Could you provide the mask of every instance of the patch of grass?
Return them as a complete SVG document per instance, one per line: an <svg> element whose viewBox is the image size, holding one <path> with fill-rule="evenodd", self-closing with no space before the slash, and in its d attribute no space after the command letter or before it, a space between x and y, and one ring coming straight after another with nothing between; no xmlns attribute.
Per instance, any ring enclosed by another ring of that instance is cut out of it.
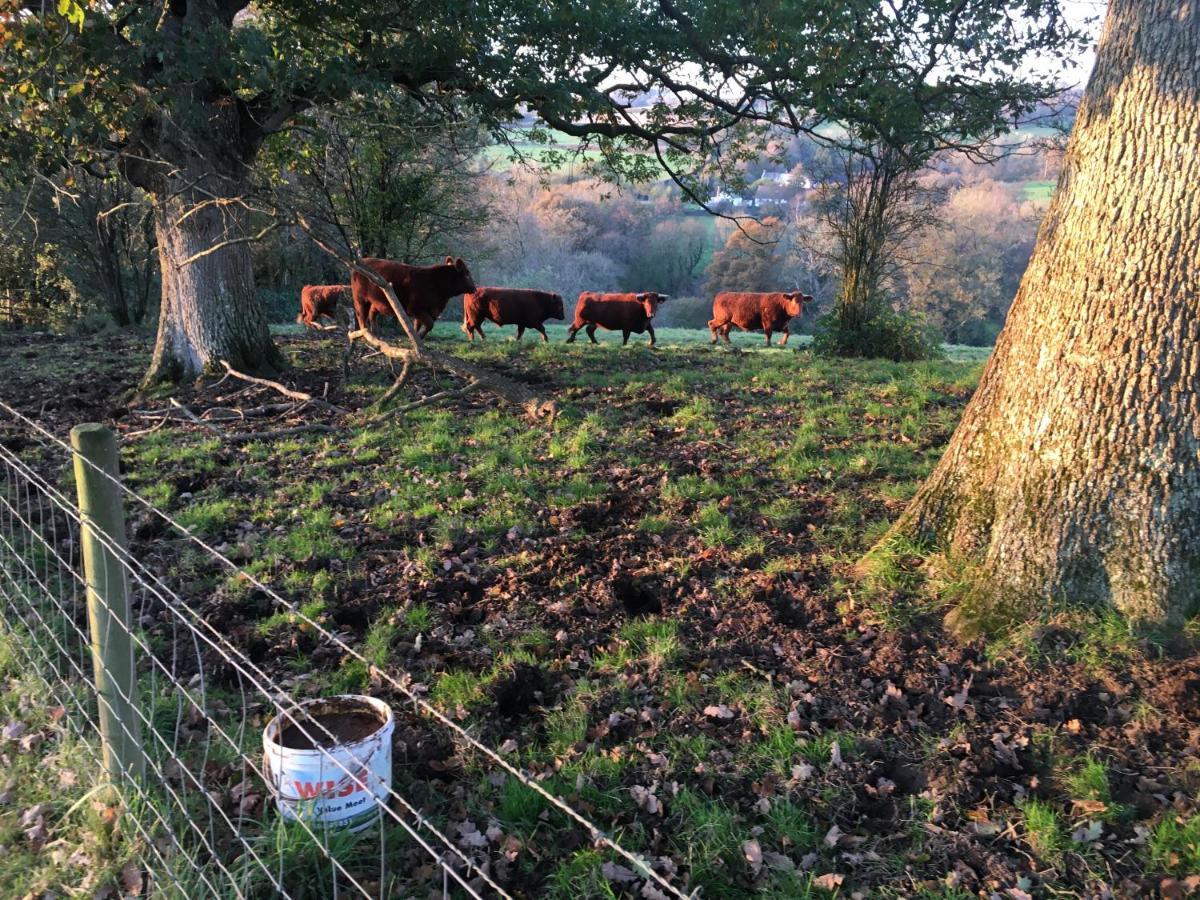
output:
<svg viewBox="0 0 1200 900"><path fill-rule="evenodd" d="M617 895L602 874L602 867L607 858L599 850L587 849L577 852L567 860L559 864L549 878L547 896L553 900L578 900L596 898L603 900L616 900Z"/></svg>
<svg viewBox="0 0 1200 900"><path fill-rule="evenodd" d="M781 852L788 853L798 852L803 853L817 849L820 844L820 836L810 814L799 805L788 800L772 800L770 808L765 816L765 835L770 842L780 848Z"/></svg>
<svg viewBox="0 0 1200 900"><path fill-rule="evenodd" d="M1146 845L1147 856L1152 866L1156 869L1180 876L1186 876L1200 873L1200 813L1188 817L1177 816L1165 818L1155 827Z"/></svg>
<svg viewBox="0 0 1200 900"><path fill-rule="evenodd" d="M497 816L509 829L528 837L539 827L541 815L550 808L547 800L542 796L515 779L509 777L499 789L500 794L497 805Z"/></svg>
<svg viewBox="0 0 1200 900"><path fill-rule="evenodd" d="M741 842L750 829L743 826L734 810L718 799L711 799L689 789L684 789L675 798L671 808L674 827L670 832L674 851L685 859L695 883L703 887L706 895L721 897L741 895L742 891L735 874L746 867L741 857Z"/></svg>
<svg viewBox="0 0 1200 900"><path fill-rule="evenodd" d="M676 426L696 429L702 432L708 432L714 430L716 426L715 416L716 408L712 400L704 396L698 396L676 410L669 421Z"/></svg>
<svg viewBox="0 0 1200 900"><path fill-rule="evenodd" d="M619 671L634 663L643 662L652 668L666 668L673 662L680 652L677 623L672 620L647 618L630 622L622 628L614 647L596 657L595 664L600 669Z"/></svg>
<svg viewBox="0 0 1200 900"><path fill-rule="evenodd" d="M192 532L205 536L210 536L220 533L222 529L235 523L239 515L238 502L232 498L220 498L218 499L189 501L176 515L176 520Z"/></svg>
<svg viewBox="0 0 1200 900"><path fill-rule="evenodd" d="M705 545L711 547L725 547L731 545L736 539L736 531L728 515L723 511L718 503L707 503L698 511L695 522L699 536Z"/></svg>
<svg viewBox="0 0 1200 900"><path fill-rule="evenodd" d="M1071 799L1091 805L1103 803L1104 809L1097 810L1088 809L1086 813L1088 818L1106 821L1112 821L1120 816L1123 811L1120 806L1113 803L1110 786L1108 768L1104 762L1091 756L1087 756L1078 767L1063 776L1063 785Z"/></svg>
<svg viewBox="0 0 1200 900"><path fill-rule="evenodd" d="M437 679L431 692L431 699L434 704L446 710L453 711L460 707L467 708L482 696L484 686L482 678L476 673L467 670L444 672Z"/></svg>
<svg viewBox="0 0 1200 900"><path fill-rule="evenodd" d="M0 776L0 793L7 794L0 806L0 847L4 848L0 874L0 897L89 894L102 884L117 885L120 868L138 851L134 836L124 839L85 802L90 792L100 787L96 779L100 750L98 738L90 743L74 736L70 719L81 715L72 705L60 719L45 684L35 676L29 662L38 654L31 639L17 633L0 633L0 722L24 725L24 735L40 734L44 738L29 751L18 751L15 742L6 746L4 772ZM43 848L31 844L24 833L35 824L22 822L23 814L39 806L47 840L70 849L69 853L56 852L54 843ZM91 794L97 800L105 800L106 794Z"/></svg>
<svg viewBox="0 0 1200 900"><path fill-rule="evenodd" d="M1030 798L1019 805L1023 815L1025 836L1031 848L1046 862L1053 864L1060 859L1066 844L1066 839L1057 813L1051 805L1043 801Z"/></svg>
<svg viewBox="0 0 1200 900"><path fill-rule="evenodd" d="M665 502L696 501L723 496L725 492L722 486L717 482L699 475L690 474L674 479L668 480L663 489L662 496Z"/></svg>
<svg viewBox="0 0 1200 900"><path fill-rule="evenodd" d="M647 515L637 522L636 526L638 530L648 534L653 534L662 535L671 529L671 521L666 517L655 515Z"/></svg>

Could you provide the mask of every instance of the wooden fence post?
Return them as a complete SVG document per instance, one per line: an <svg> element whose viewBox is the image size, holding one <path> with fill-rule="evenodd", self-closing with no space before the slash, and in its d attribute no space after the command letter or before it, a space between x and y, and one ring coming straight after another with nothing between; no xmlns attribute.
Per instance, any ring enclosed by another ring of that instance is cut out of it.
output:
<svg viewBox="0 0 1200 900"><path fill-rule="evenodd" d="M145 763L139 720L135 709L138 693L130 620L129 591L125 564L111 547L126 548L123 502L119 485L117 442L113 431L100 423L86 423L72 428L70 441L75 452L74 467L82 523L81 532L93 666L106 774L113 783L143 776Z"/></svg>

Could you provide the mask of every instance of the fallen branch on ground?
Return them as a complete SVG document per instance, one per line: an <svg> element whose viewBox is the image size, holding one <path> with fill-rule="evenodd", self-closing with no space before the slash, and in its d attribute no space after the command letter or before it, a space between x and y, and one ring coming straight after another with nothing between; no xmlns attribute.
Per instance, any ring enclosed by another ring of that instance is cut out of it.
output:
<svg viewBox="0 0 1200 900"><path fill-rule="evenodd" d="M313 423L260 432L226 432L209 422L204 421L186 406L172 397L169 403L191 422L212 433L224 442L239 443L261 440L267 440L304 433L336 433L338 429L328 425Z"/></svg>
<svg viewBox="0 0 1200 900"><path fill-rule="evenodd" d="M397 415L445 400L467 395L479 387L478 383L473 381L459 388L441 391L412 402L402 405L380 415L380 419L385 415Z"/></svg>
<svg viewBox="0 0 1200 900"><path fill-rule="evenodd" d="M349 333L349 341L361 340L391 359L424 361L434 366L457 375L472 383L473 387L485 389L509 403L521 407L532 419L547 418L552 422L557 414L557 407L553 400L540 397L526 387L506 377L449 354L423 347L418 351L393 345L364 329Z"/></svg>
<svg viewBox="0 0 1200 900"><path fill-rule="evenodd" d="M409 376L412 362L411 358L404 358L402 370L391 387L375 402L374 407L380 411L394 398L407 381Z"/></svg>
<svg viewBox="0 0 1200 900"><path fill-rule="evenodd" d="M289 388L275 381L246 374L233 369L227 361L221 359L221 363L227 371L228 375L247 382L271 388L288 397L310 403L341 415L347 414L347 410L304 392Z"/></svg>
<svg viewBox="0 0 1200 900"><path fill-rule="evenodd" d="M200 418L209 421L226 421L241 420L298 411L301 407L302 401L270 404L244 409L222 406L213 406L199 413ZM175 409L148 410L134 409L129 414L141 418L159 418L170 419L179 417L179 411Z"/></svg>

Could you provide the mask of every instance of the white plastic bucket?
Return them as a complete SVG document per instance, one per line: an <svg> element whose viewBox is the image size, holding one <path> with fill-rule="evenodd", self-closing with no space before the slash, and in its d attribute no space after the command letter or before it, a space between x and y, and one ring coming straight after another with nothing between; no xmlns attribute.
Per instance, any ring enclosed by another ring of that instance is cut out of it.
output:
<svg viewBox="0 0 1200 900"><path fill-rule="evenodd" d="M264 729L263 740L266 772L280 812L285 818L358 831L373 823L380 807L387 805L392 781L392 736L395 724L391 708L378 699L356 695L342 695L303 702L274 718ZM363 735L374 720L379 727ZM354 737L343 742L343 733ZM322 746L313 746L318 737Z"/></svg>

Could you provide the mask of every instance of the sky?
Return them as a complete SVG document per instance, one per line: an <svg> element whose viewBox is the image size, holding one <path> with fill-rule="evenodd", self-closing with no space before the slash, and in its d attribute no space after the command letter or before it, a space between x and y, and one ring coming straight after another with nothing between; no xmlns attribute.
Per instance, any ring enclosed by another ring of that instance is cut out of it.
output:
<svg viewBox="0 0 1200 900"><path fill-rule="evenodd" d="M1098 39L1103 17L1107 7L1105 0L1062 0L1069 20L1073 26L1082 27L1090 17L1096 19L1090 26L1093 37L1092 46L1076 58L1078 63L1076 67L1063 71L1060 75L1065 85L1083 88L1095 62L1095 40ZM1030 70L1037 70L1036 65L1032 65Z"/></svg>

